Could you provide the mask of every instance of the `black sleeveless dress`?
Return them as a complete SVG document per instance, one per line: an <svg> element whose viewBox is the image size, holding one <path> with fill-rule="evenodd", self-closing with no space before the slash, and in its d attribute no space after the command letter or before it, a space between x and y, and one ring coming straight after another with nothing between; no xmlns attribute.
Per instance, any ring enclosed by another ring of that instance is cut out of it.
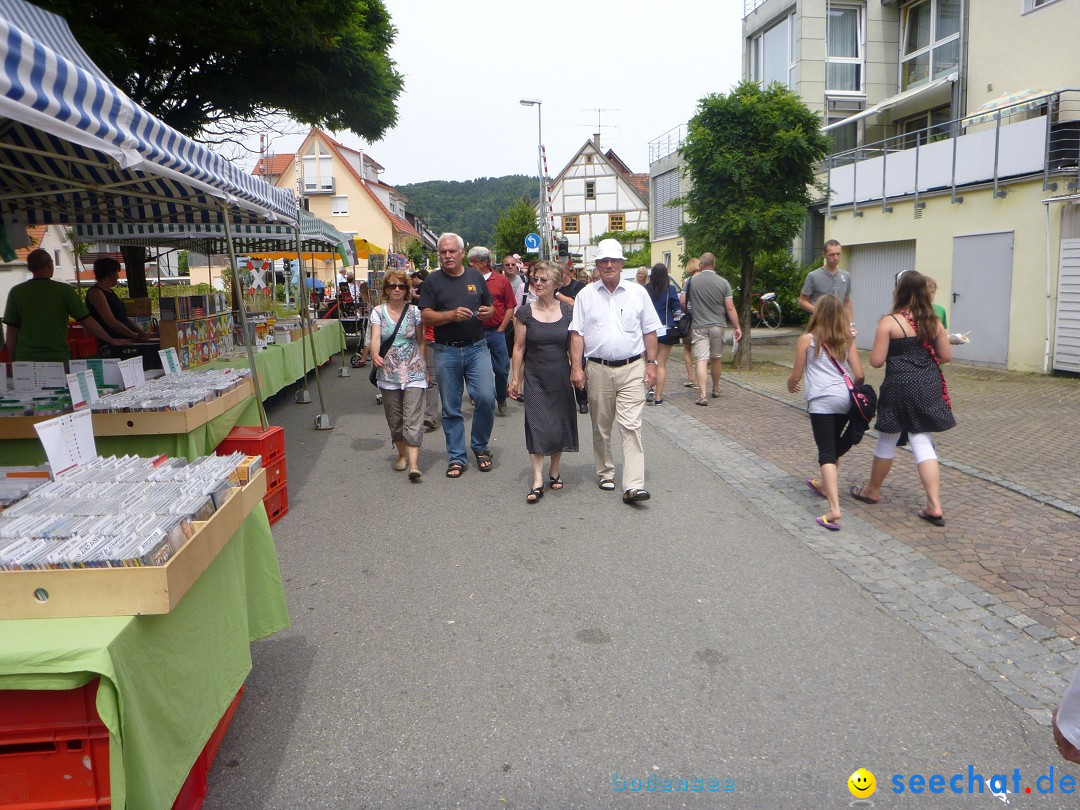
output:
<svg viewBox="0 0 1080 810"><path fill-rule="evenodd" d="M552 323L544 323L534 318L531 305L522 306L514 317L526 326L524 365L525 427L526 446L529 453L549 455L558 452L578 452L578 427L575 395L570 380L570 369L567 355L572 308L564 303L560 303L561 319Z"/></svg>
<svg viewBox="0 0 1080 810"><path fill-rule="evenodd" d="M875 429L884 433L920 433L945 431L956 425L951 408L944 398L941 375L937 365L917 336L890 339L886 362L885 376L880 388Z"/></svg>

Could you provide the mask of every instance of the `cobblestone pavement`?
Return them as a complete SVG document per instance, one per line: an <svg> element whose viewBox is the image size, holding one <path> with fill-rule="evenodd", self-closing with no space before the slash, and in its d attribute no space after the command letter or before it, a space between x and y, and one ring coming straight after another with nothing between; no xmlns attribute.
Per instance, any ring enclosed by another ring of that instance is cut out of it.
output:
<svg viewBox="0 0 1080 810"><path fill-rule="evenodd" d="M1044 724L1080 658L1075 642L1080 632L1080 506L1076 460L1080 451L1080 436L1071 424L1080 412L1080 381L957 367L946 369L959 426L936 439L943 462L942 495L948 526L939 529L916 518L924 498L911 454L899 453L880 504L871 506L842 495L843 532L829 533L812 523L825 504L802 482L817 473L815 448L802 400L786 392L787 368L761 361L791 362L789 345L756 347L754 372L724 371L720 399L711 399L707 408L694 406L695 392L682 387L683 374L677 350L669 362L670 380L663 408L646 408L646 420L705 462L783 527L869 591L886 607L985 679ZM875 439L869 435L841 464L841 494L868 477ZM871 370L870 381L879 383L881 371Z"/></svg>

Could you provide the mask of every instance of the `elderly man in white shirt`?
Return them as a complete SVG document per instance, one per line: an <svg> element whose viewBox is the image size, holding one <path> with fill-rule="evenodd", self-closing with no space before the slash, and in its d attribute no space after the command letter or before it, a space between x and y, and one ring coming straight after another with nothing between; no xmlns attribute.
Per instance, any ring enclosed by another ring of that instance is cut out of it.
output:
<svg viewBox="0 0 1080 810"><path fill-rule="evenodd" d="M666 332L644 287L620 278L624 260L621 244L613 238L599 242L596 263L600 278L578 293L570 326L571 381L576 388L587 386L593 433L593 447L600 490L611 491L615 489L614 477L615 469L611 451L611 427L617 419L621 433L624 460L623 481L623 503L634 504L650 499L650 494L644 487L644 456L641 439L641 416L647 389L654 386L656 378L657 334Z"/></svg>

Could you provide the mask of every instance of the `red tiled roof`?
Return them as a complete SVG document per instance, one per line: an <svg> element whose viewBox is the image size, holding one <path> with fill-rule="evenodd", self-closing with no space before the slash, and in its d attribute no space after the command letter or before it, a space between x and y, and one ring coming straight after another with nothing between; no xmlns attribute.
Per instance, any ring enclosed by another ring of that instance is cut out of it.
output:
<svg viewBox="0 0 1080 810"><path fill-rule="evenodd" d="M252 170L252 174L258 176L266 176L279 177L284 174L292 164L295 157L294 153L287 154L278 154L259 159Z"/></svg>
<svg viewBox="0 0 1080 810"><path fill-rule="evenodd" d="M27 234L30 240L30 244L24 248L16 249L16 262L20 262L25 263L27 257L30 252L40 247L47 230L47 226L31 226L27 228Z"/></svg>
<svg viewBox="0 0 1080 810"><path fill-rule="evenodd" d="M647 202L649 198L649 173L632 173L624 175L638 193L642 200Z"/></svg>

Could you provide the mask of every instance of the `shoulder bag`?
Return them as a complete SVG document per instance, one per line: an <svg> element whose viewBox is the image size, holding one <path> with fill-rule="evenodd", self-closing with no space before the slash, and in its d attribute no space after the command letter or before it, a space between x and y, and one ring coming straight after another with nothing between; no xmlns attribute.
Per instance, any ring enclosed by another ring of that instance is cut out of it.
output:
<svg viewBox="0 0 1080 810"><path fill-rule="evenodd" d="M942 388L942 397L947 405L951 410L951 401L946 380L934 347L933 342L924 341L922 345L934 362L939 372ZM907 311L901 312L915 333L918 335L917 326L914 320Z"/></svg>
<svg viewBox="0 0 1080 810"><path fill-rule="evenodd" d="M843 368L831 353L827 347L823 345L822 348L826 353L843 378L848 389L852 404L848 414L851 421L861 423L866 428L874 417L876 411L877 397L872 385L866 384L855 385Z"/></svg>
<svg viewBox="0 0 1080 810"><path fill-rule="evenodd" d="M683 311L680 317L676 318L672 330L679 338L683 338L690 334L692 322L692 318L690 298L690 289L692 278L687 280L685 288L686 303Z"/></svg>
<svg viewBox="0 0 1080 810"><path fill-rule="evenodd" d="M388 338L381 340L379 352L380 356L384 357L391 347L402 323L407 319L412 305L406 304L403 309L402 314ZM371 384L377 386L377 373L378 369L373 362L369 377ZM389 317L388 309L384 306L384 313Z"/></svg>

